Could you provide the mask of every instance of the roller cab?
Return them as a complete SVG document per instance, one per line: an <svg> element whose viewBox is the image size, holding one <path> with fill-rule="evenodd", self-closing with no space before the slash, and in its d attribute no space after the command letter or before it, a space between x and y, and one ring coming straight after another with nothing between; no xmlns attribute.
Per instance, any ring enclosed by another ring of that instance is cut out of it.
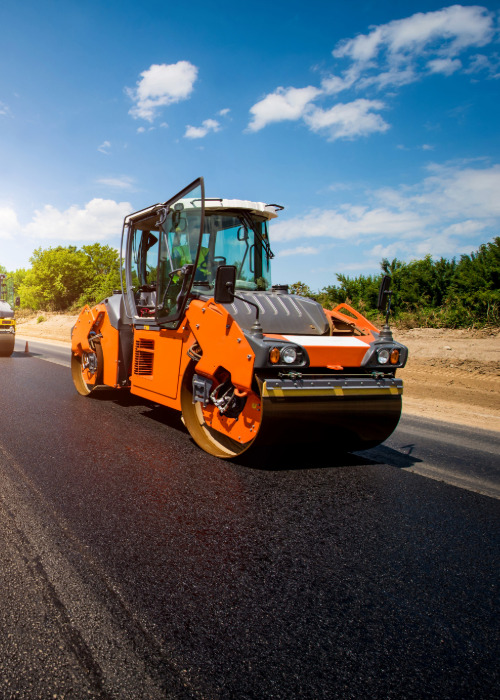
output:
<svg viewBox="0 0 500 700"><path fill-rule="evenodd" d="M3 273L0 276L0 357L7 357L11 356L14 350L15 340L16 324L13 307L19 304L19 298L14 299L14 293L11 281L7 279L7 275Z"/></svg>
<svg viewBox="0 0 500 700"><path fill-rule="evenodd" d="M282 207L249 201L205 198L202 177L169 200L127 216L123 224L122 249L125 277L121 291L92 308L84 307L72 333L72 374L78 392L86 396L102 385L120 388L182 412L183 420L195 442L206 451L224 459L234 457L257 444L304 443L313 446L327 435L339 451L366 448L382 442L394 431L401 413L402 384L395 372L406 363L407 349L393 340L389 327L379 330L354 309L344 304L328 311L313 300L288 294L286 285L272 286L269 224ZM382 299L391 294L386 281Z"/></svg>

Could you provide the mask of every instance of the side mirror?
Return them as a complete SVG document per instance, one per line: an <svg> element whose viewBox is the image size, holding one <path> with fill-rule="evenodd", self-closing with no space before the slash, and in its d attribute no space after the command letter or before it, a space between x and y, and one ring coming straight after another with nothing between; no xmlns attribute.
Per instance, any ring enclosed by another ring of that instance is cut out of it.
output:
<svg viewBox="0 0 500 700"><path fill-rule="evenodd" d="M20 306L20 298L18 295L15 300L15 304L16 306Z"/></svg>
<svg viewBox="0 0 500 700"><path fill-rule="evenodd" d="M390 293L391 277L387 275L383 276L379 290L377 305L377 309L382 312L386 310L390 297Z"/></svg>
<svg viewBox="0 0 500 700"><path fill-rule="evenodd" d="M236 267L232 265L222 265L217 268L215 282L214 298L217 303L233 303L235 295L236 271Z"/></svg>

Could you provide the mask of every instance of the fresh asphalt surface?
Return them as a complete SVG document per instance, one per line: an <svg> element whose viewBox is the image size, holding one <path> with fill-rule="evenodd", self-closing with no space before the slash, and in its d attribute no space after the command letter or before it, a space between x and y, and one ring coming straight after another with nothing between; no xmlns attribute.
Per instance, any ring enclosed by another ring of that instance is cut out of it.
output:
<svg viewBox="0 0 500 700"><path fill-rule="evenodd" d="M88 399L77 395L68 370L69 350L55 358L45 343L17 340L15 355L0 360L0 536L4 544L0 557L0 698L375 698L499 698L499 440L496 434L403 417L396 433L379 449L340 458L328 438L305 453L281 449L238 463L224 462L203 453L191 441L176 413L121 392L103 391Z"/></svg>

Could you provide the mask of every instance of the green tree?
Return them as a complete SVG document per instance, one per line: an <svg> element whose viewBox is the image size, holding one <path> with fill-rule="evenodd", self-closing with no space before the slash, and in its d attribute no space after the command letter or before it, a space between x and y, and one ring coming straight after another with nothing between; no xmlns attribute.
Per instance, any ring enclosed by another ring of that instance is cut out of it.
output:
<svg viewBox="0 0 500 700"><path fill-rule="evenodd" d="M82 250L87 259L87 270L88 278L85 287L80 296L78 301L80 305L87 304L94 305L108 296L112 294L114 289L120 289L121 285L120 276L120 265L118 252L112 247L95 243L95 244L82 246Z"/></svg>
<svg viewBox="0 0 500 700"><path fill-rule="evenodd" d="M74 246L59 247L46 249L39 248L34 251L30 261L32 266L26 273L18 290L22 307L37 310L59 311L67 309L79 298L88 282L88 257Z"/></svg>
<svg viewBox="0 0 500 700"><path fill-rule="evenodd" d="M493 241L480 246L477 252L462 256L456 267L455 273L448 290L446 301L450 308L450 314L456 324L466 324L480 322L499 325L500 321L500 237L495 237Z"/></svg>
<svg viewBox="0 0 500 700"><path fill-rule="evenodd" d="M315 296L310 287L304 283L300 281L290 284L289 287L289 293L300 296L309 297L313 298Z"/></svg>
<svg viewBox="0 0 500 700"><path fill-rule="evenodd" d="M13 272L9 275L13 281L14 288L16 292L20 287L26 275L26 271L23 267Z"/></svg>
<svg viewBox="0 0 500 700"><path fill-rule="evenodd" d="M393 316L401 322L418 325L446 326L451 327L489 324L500 325L500 236L492 241L480 246L477 252L461 256L460 260L433 259L431 255L406 263L397 259L381 261L382 274L391 275L393 295L391 305ZM333 307L342 302L350 303L372 320L377 316L376 306L381 276L362 276L351 278L338 272L336 284L325 287L316 295L301 281L290 287L316 299L326 307Z"/></svg>

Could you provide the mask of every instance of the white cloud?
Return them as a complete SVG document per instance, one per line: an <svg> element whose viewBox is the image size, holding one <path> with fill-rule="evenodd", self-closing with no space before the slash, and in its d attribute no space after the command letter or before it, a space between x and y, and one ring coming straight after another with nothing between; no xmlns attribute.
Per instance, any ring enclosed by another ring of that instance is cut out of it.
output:
<svg viewBox="0 0 500 700"><path fill-rule="evenodd" d="M134 185L134 180L129 177L125 176L120 178L101 178L97 180L98 183L106 186L118 189L129 190L133 189Z"/></svg>
<svg viewBox="0 0 500 700"><path fill-rule="evenodd" d="M8 206L0 206L0 239L12 239L19 233L21 228L15 210Z"/></svg>
<svg viewBox="0 0 500 700"><path fill-rule="evenodd" d="M102 153L108 155L111 144L110 142L106 140L100 146L99 145L97 150Z"/></svg>
<svg viewBox="0 0 500 700"><path fill-rule="evenodd" d="M487 73L489 78L496 79L500 78L500 57L497 52L489 57L482 54L477 54L471 57L471 59L465 73L470 74L476 74L484 71Z"/></svg>
<svg viewBox="0 0 500 700"><path fill-rule="evenodd" d="M0 116L10 116L11 114L10 108L5 103L1 102L0 103Z"/></svg>
<svg viewBox="0 0 500 700"><path fill-rule="evenodd" d="M39 239L53 239L59 241L101 241L118 235L121 231L124 219L132 210L131 204L127 202L118 202L96 198L92 200L82 209L75 205L62 212L52 205L45 205L42 210L35 211L31 222L24 227L24 233L31 237Z"/></svg>
<svg viewBox="0 0 500 700"><path fill-rule="evenodd" d="M469 164L433 165L429 167L430 174L415 185L381 189L366 194L367 206L358 206L348 202L334 209L316 209L287 220L281 220L273 224L272 238L279 255L290 255L301 248L286 248L279 253L280 245L293 241L307 242L312 249L326 241L348 241L353 245L361 245L366 256L373 258L373 268L382 257L399 257L409 259L430 253L434 256L454 256L473 249L487 238L497 234L500 226L500 164L489 167L473 167Z"/></svg>
<svg viewBox="0 0 500 700"><path fill-rule="evenodd" d="M220 130L220 125L218 121L212 119L208 119L203 121L201 127L196 127L188 125L185 132L184 137L191 139L198 139L203 138L211 132L216 132Z"/></svg>
<svg viewBox="0 0 500 700"><path fill-rule="evenodd" d="M407 199L407 205L440 212L441 218L469 219L480 220L500 217L500 165L496 165L489 168L458 167L434 165L429 168L432 174L423 181L420 193L415 194Z"/></svg>
<svg viewBox="0 0 500 700"><path fill-rule="evenodd" d="M455 55L464 49L473 46L482 46L491 41L494 32L493 14L483 7L454 5L437 11L425 13L417 13L407 18L392 21L387 24L374 27L369 35L359 35L355 38L341 41L332 52L336 58L347 57L358 63L367 63L376 59L384 51L388 52L390 60L402 60L410 54L421 54L439 43L439 53L450 56Z"/></svg>
<svg viewBox="0 0 500 700"><path fill-rule="evenodd" d="M150 122L153 121L159 108L170 105L189 98L193 90L199 69L188 61L179 61L174 64L154 64L148 69L140 74L141 78L134 89L127 88L126 92L135 104L129 112L135 119L140 118Z"/></svg>
<svg viewBox="0 0 500 700"><path fill-rule="evenodd" d="M330 75L322 79L321 85L325 94L329 95L333 95L338 93L351 87L358 78L359 76L358 71L346 71L343 77L335 75Z"/></svg>
<svg viewBox="0 0 500 700"><path fill-rule="evenodd" d="M317 88L309 86L304 88L288 88L278 87L275 92L268 95L254 105L250 110L252 118L247 130L254 132L258 131L270 123L291 120L297 120L304 116L309 108L311 103L322 91Z"/></svg>
<svg viewBox="0 0 500 700"><path fill-rule="evenodd" d="M364 77L359 79L356 88L364 89L375 86L381 89L391 87L400 87L411 83L418 79L418 74L413 67L409 66L402 68L398 66L385 71L378 72L374 75Z"/></svg>
<svg viewBox="0 0 500 700"><path fill-rule="evenodd" d="M446 75L450 75L458 70L462 67L462 63L459 59L443 58L438 58L428 62L427 65L431 73L440 73Z"/></svg>
<svg viewBox="0 0 500 700"><path fill-rule="evenodd" d="M269 124L277 122L303 120L311 130L325 135L328 140L351 139L373 133L386 131L390 125L376 111L385 106L375 100L362 99L320 107L316 104L320 98L324 101L346 90L364 90L375 87L379 90L405 86L433 73L446 77L462 70L469 73L488 71L490 78L500 77L500 62L495 54L491 59L482 55L472 56L469 67L464 69L464 63L458 54L463 54L466 59L471 48L485 46L493 40L495 33L494 14L484 7L454 5L440 10L425 13L419 12L409 17L372 27L369 33L340 41L332 52L334 58L348 62L345 69L322 77L321 87L310 86L302 88L279 87L251 107L248 131L257 132Z"/></svg>
<svg viewBox="0 0 500 700"><path fill-rule="evenodd" d="M494 219L487 220L467 220L447 226L442 232L448 236L466 236L475 235L482 232L486 227L494 225Z"/></svg>
<svg viewBox="0 0 500 700"><path fill-rule="evenodd" d="M339 209L321 210L313 210L304 215L288 220L273 224L273 240L277 242L293 240L301 238L328 238L342 240L354 238L358 239L367 236L373 236L377 237L399 235L403 233L417 233L422 229L422 224L418 216L412 213L393 211L387 208L379 207L371 209L352 205L345 205Z"/></svg>
<svg viewBox="0 0 500 700"><path fill-rule="evenodd" d="M454 5L434 12L417 13L409 17L373 27L371 33L340 41L331 53L336 59L349 59L351 64L341 79L353 84L352 75L359 75L358 87L366 87L371 84L382 87L403 85L418 79L421 75L418 65L419 59L425 59L430 70L448 75L460 69L462 64L456 56L469 48L485 46L494 38L494 15L483 7Z"/></svg>
<svg viewBox="0 0 500 700"><path fill-rule="evenodd" d="M223 117L228 116L231 110L228 108L223 108L225 109L221 109L218 113L218 115Z"/></svg>
<svg viewBox="0 0 500 700"><path fill-rule="evenodd" d="M304 120L310 127L312 131L326 133L329 141L333 141L340 138L350 139L376 132L384 132L391 127L379 114L375 114L373 110L380 110L386 106L383 102L376 100L359 99L349 103L338 103L328 110L316 108L304 116Z"/></svg>
<svg viewBox="0 0 500 700"><path fill-rule="evenodd" d="M297 255L314 255L318 253L320 249L318 247L308 246L297 246L299 247L284 249L278 252L278 257L283 257Z"/></svg>

